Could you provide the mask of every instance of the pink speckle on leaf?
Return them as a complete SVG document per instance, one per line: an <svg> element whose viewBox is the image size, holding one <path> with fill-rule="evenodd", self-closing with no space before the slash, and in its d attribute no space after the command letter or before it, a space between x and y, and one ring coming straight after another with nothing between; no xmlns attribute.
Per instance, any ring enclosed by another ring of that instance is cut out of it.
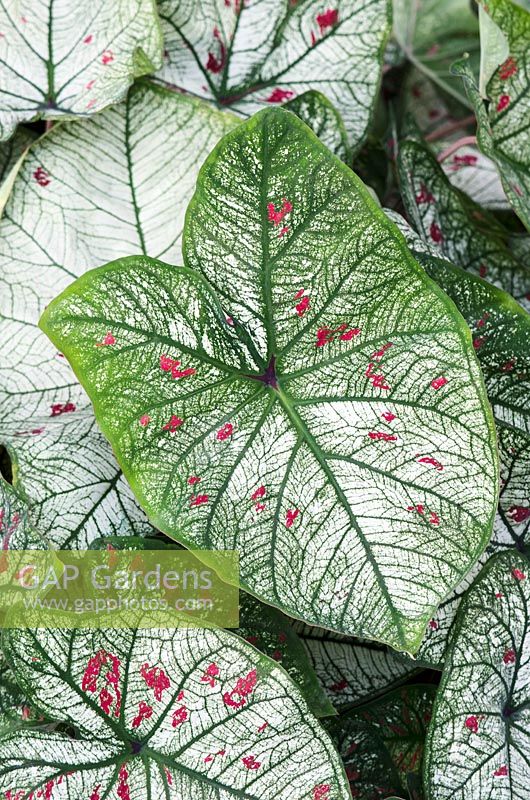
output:
<svg viewBox="0 0 530 800"><path fill-rule="evenodd" d="M96 343L97 348L98 347L103 346L111 346L115 344L116 343L116 339L112 333L111 332L107 332L103 338L104 339L100 342Z"/></svg>
<svg viewBox="0 0 530 800"><path fill-rule="evenodd" d="M208 52L208 57L206 65L206 69L213 74L217 74L221 72L226 62L226 47L223 41L220 33L216 26L213 30L214 41L214 45L216 41L217 43L218 56L211 51Z"/></svg>
<svg viewBox="0 0 530 800"><path fill-rule="evenodd" d="M379 349L374 351L371 356L371 359L378 361L380 361L388 350L393 346L393 342L388 342Z"/></svg>
<svg viewBox="0 0 530 800"><path fill-rule="evenodd" d="M299 301L295 306L296 313L300 317L302 317L308 309L310 305L310 297L304 294L304 290L303 289L295 294L295 300Z"/></svg>
<svg viewBox="0 0 530 800"><path fill-rule="evenodd" d="M294 92L291 90L282 89L278 87L273 90L270 95L266 98L266 102L271 103L280 103L292 99L294 96Z"/></svg>
<svg viewBox="0 0 530 800"><path fill-rule="evenodd" d="M418 463L426 464L434 467L438 471L443 471L444 468L440 461L430 456L420 456L418 453L416 457L418 462Z"/></svg>
<svg viewBox="0 0 530 800"><path fill-rule="evenodd" d="M342 679L329 687L331 692L332 691L335 693L340 693L346 690L349 686L349 685L346 679Z"/></svg>
<svg viewBox="0 0 530 800"><path fill-rule="evenodd" d="M497 599L501 599L505 596L504 595L502 592L498 591L495 594L495 598Z"/></svg>
<svg viewBox="0 0 530 800"><path fill-rule="evenodd" d="M291 528L300 513L299 509L288 509L286 513L286 517L285 524L287 528Z"/></svg>
<svg viewBox="0 0 530 800"><path fill-rule="evenodd" d="M153 708L144 701L140 701L138 708L138 713L134 718L132 722L132 727L137 728L141 725L142 721L151 717L153 713Z"/></svg>
<svg viewBox="0 0 530 800"><path fill-rule="evenodd" d="M85 86L86 91L90 91L93 87L95 84L95 79L90 80Z"/></svg>
<svg viewBox="0 0 530 800"><path fill-rule="evenodd" d="M516 60L513 56L509 56L504 63L500 66L499 71L499 75L500 79L504 81L508 79L517 73L518 69Z"/></svg>
<svg viewBox="0 0 530 800"><path fill-rule="evenodd" d="M120 769L118 778L118 782L117 793L119 800L131 800L130 795L130 787L128 781L129 774L124 763Z"/></svg>
<svg viewBox="0 0 530 800"><path fill-rule="evenodd" d="M210 663L201 677L201 682L206 683L213 688L216 684L216 678L220 675L220 670L218 666L214 661L211 664Z"/></svg>
<svg viewBox="0 0 530 800"><path fill-rule="evenodd" d="M170 432L174 432L183 424L184 420L176 415L172 415L170 419L166 424L162 426L162 430L165 430Z"/></svg>
<svg viewBox="0 0 530 800"><path fill-rule="evenodd" d="M444 386L448 383L448 380L443 376L439 376L439 377L432 380L430 385L434 390L438 390Z"/></svg>
<svg viewBox="0 0 530 800"><path fill-rule="evenodd" d="M437 223L433 221L430 226L430 235L432 240L437 244L442 242L443 236L440 228Z"/></svg>
<svg viewBox="0 0 530 800"><path fill-rule="evenodd" d="M190 499L190 507L196 507L207 504L209 500L209 495L205 494L201 494L199 495L193 495Z"/></svg>
<svg viewBox="0 0 530 800"><path fill-rule="evenodd" d="M478 719L475 715L471 715L466 718L464 725L467 729L476 734L478 730Z"/></svg>
<svg viewBox="0 0 530 800"><path fill-rule="evenodd" d="M328 29L335 27L338 23L339 18L339 14L338 10L334 9L329 9L324 12L316 16L316 21L319 27L320 34L325 34Z"/></svg>
<svg viewBox="0 0 530 800"><path fill-rule="evenodd" d="M388 422L392 422L397 417L391 412L386 411L388 412L383 412L381 415L384 420Z"/></svg>
<svg viewBox="0 0 530 800"><path fill-rule="evenodd" d="M258 770L262 763L257 761L254 755L250 755L242 758L242 762L246 768L246 769L251 770Z"/></svg>
<svg viewBox="0 0 530 800"><path fill-rule="evenodd" d="M510 103L510 96L506 94L503 94L499 99L498 103L496 108L497 112L501 112L507 108Z"/></svg>
<svg viewBox="0 0 530 800"><path fill-rule="evenodd" d="M253 670L244 677L238 679L234 688L230 691L223 694L223 700L226 705L233 708L242 708L246 703L247 698L254 690L257 683L257 670Z"/></svg>
<svg viewBox="0 0 530 800"><path fill-rule="evenodd" d="M169 786L172 786L173 784L173 779L171 774L168 768L164 766L164 770L167 781Z"/></svg>
<svg viewBox="0 0 530 800"><path fill-rule="evenodd" d="M418 205L426 203L430 203L434 202L434 197L423 183L420 186L420 191L416 195L415 200Z"/></svg>
<svg viewBox="0 0 530 800"><path fill-rule="evenodd" d="M254 501L264 497L266 494L266 488L264 485L260 485L253 493L250 498Z"/></svg>
<svg viewBox="0 0 530 800"><path fill-rule="evenodd" d="M515 663L516 657L515 651L512 649L508 649L504 652L503 656L503 660L504 664L509 665Z"/></svg>
<svg viewBox="0 0 530 800"><path fill-rule="evenodd" d="M150 420L151 419L149 415L145 414L141 416L139 420L139 424L143 427L145 427L149 424Z"/></svg>
<svg viewBox="0 0 530 800"><path fill-rule="evenodd" d="M381 440L386 442L397 441L398 436L384 432L376 432L372 431L368 433L368 437L372 440Z"/></svg>
<svg viewBox="0 0 530 800"><path fill-rule="evenodd" d="M458 155L453 156L452 160L455 167L466 166L472 166L477 163L478 157L471 154L467 154L462 156Z"/></svg>
<svg viewBox="0 0 530 800"><path fill-rule="evenodd" d="M514 578L519 581L522 581L526 579L526 574L517 568L513 568L511 573Z"/></svg>
<svg viewBox="0 0 530 800"><path fill-rule="evenodd" d="M100 708L106 713L110 715L114 703L114 716L119 717L121 702L121 695L118 685L120 677L120 659L107 651L101 650L90 658L82 678L81 689L86 692L97 693L98 687L98 680L102 679L103 683L98 696ZM109 668L102 677L101 673L103 667Z"/></svg>
<svg viewBox="0 0 530 800"><path fill-rule="evenodd" d="M174 379L179 379L196 374L196 370L193 368L179 369L181 362L166 355L162 355L160 358L160 368L166 372L171 372L171 374Z"/></svg>
<svg viewBox="0 0 530 800"><path fill-rule="evenodd" d="M514 505L509 508L507 513L511 518L513 522L518 523L524 522L530 518L530 507Z"/></svg>
<svg viewBox="0 0 530 800"><path fill-rule="evenodd" d="M508 775L508 769L506 765L503 765L493 772L494 777L503 777Z"/></svg>
<svg viewBox="0 0 530 800"><path fill-rule="evenodd" d="M431 619L429 622L429 626L431 630L438 630L439 626L438 622L434 619Z"/></svg>
<svg viewBox="0 0 530 800"><path fill-rule="evenodd" d="M204 759L204 763L208 763L212 762L215 758L217 756L223 756L226 754L226 750L222 749L213 754L208 754Z"/></svg>
<svg viewBox="0 0 530 800"><path fill-rule="evenodd" d="M201 478L197 476L190 476L187 480L188 485L192 485L191 486L195 485L200 482Z"/></svg>
<svg viewBox="0 0 530 800"><path fill-rule="evenodd" d="M65 413L70 413L76 411L76 405L70 402L68 402L63 404L61 403L52 404L51 408L51 412L50 416L54 417L59 416Z"/></svg>
<svg viewBox="0 0 530 800"><path fill-rule="evenodd" d="M473 341L473 346L475 350L479 349L483 346L486 341L486 337L476 337Z"/></svg>
<svg viewBox="0 0 530 800"><path fill-rule="evenodd" d="M181 705L173 711L171 724L173 728L176 728L188 720L188 710L185 705Z"/></svg>
<svg viewBox="0 0 530 800"><path fill-rule="evenodd" d="M105 50L102 55L101 61L103 65L107 65L113 62L114 60L114 55L112 51L110 50Z"/></svg>
<svg viewBox="0 0 530 800"><path fill-rule="evenodd" d="M269 725L269 724L267 721L265 722L257 728L257 729L259 733L263 733Z"/></svg>
<svg viewBox="0 0 530 800"><path fill-rule="evenodd" d="M162 700L162 692L170 687L170 680L169 678L161 667L150 667L148 663L144 663L140 669L140 674L149 688L153 690L155 698L158 701Z"/></svg>
<svg viewBox="0 0 530 800"><path fill-rule="evenodd" d="M232 423L226 423L216 432L216 439L220 441L225 441L231 437L233 433L233 427Z"/></svg>
<svg viewBox="0 0 530 800"><path fill-rule="evenodd" d="M37 183L42 187L46 187L51 183L51 179L48 172L41 166L40 166L33 172L33 176Z"/></svg>
<svg viewBox="0 0 530 800"><path fill-rule="evenodd" d="M383 374L373 372L374 368L378 369L377 365L372 362L370 362L365 373L365 375L369 380L374 388L378 388L384 390L389 390L390 386L385 382L386 380Z"/></svg>
<svg viewBox="0 0 530 800"><path fill-rule="evenodd" d="M313 787L313 800L331 800L330 796L331 788L330 784L319 784Z"/></svg>
<svg viewBox="0 0 530 800"><path fill-rule="evenodd" d="M276 210L274 203L270 203L267 205L268 221L273 223L275 227L279 225L287 214L291 212L293 207L291 202L284 197L282 200L282 204L280 209Z"/></svg>
<svg viewBox="0 0 530 800"><path fill-rule="evenodd" d="M317 330L317 340L315 346L318 347L322 347L334 341L335 334L339 334L340 341L349 341L361 333L361 328L348 328L347 323L343 323L334 329L328 327L324 327Z"/></svg>
<svg viewBox="0 0 530 800"><path fill-rule="evenodd" d="M93 36L94 35L90 34L83 39L83 43L86 44L90 44L93 40Z"/></svg>

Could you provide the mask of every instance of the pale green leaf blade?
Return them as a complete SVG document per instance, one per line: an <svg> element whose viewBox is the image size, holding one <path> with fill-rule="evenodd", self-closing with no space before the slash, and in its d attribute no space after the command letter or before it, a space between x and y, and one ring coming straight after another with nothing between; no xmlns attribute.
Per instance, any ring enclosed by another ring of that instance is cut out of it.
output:
<svg viewBox="0 0 530 800"><path fill-rule="evenodd" d="M294 113L309 126L327 148L340 159L347 162L350 150L345 126L341 116L331 102L320 92L310 90L286 103L284 107Z"/></svg>
<svg viewBox="0 0 530 800"><path fill-rule="evenodd" d="M65 0L34 0L25 7L17 0L1 0L0 14L0 139L8 139L18 123L40 117L88 116L123 98L133 79L160 67L162 52L161 32L153 0L116 0L112 5L102 0L79 0L73 4Z"/></svg>
<svg viewBox="0 0 530 800"><path fill-rule="evenodd" d="M78 728L78 740L21 733L0 740L0 790L14 792L41 788L51 779L59 797L88 797L96 790L99 797L114 796L159 800L162 796L202 799L292 800L348 800L347 783L337 754L293 683L281 668L240 639L227 631L187 629L171 631L115 631L111 632L18 631L9 633L6 648L19 680L41 711Z"/></svg>
<svg viewBox="0 0 530 800"><path fill-rule="evenodd" d="M125 103L85 121L67 122L53 129L31 147L20 170L0 226L0 442L7 445L18 472L16 479L35 505L37 523L44 534L55 529L54 546L81 546L96 537L113 533L146 532L146 520L134 502L110 450L96 427L86 399L64 358L35 326L41 313L57 291L88 268L121 255L147 251L178 261L185 207L193 191L199 166L218 139L239 122L233 115L220 113L206 104L142 82L130 90Z"/></svg>
<svg viewBox="0 0 530 800"><path fill-rule="evenodd" d="M373 642L349 638L325 629L304 625L298 623L295 627L308 655L313 668L333 705L339 710L366 702L376 696L392 688L412 675L416 670L414 663Z"/></svg>
<svg viewBox="0 0 530 800"><path fill-rule="evenodd" d="M528 118L530 114L530 73L527 62L528 46L530 38L530 10L507 0L490 0L482 4L483 14L487 13L506 38L508 45L508 55L485 87L489 103L487 108L467 62L463 61L455 65L455 73L462 76L470 99L476 112L478 125L477 136L479 145L483 152L495 161L506 193L514 209L528 229L530 226L529 200L530 196L530 160L528 144Z"/></svg>
<svg viewBox="0 0 530 800"><path fill-rule="evenodd" d="M515 800L525 800L530 780L529 701L528 675L530 584L528 559L512 551L497 556L489 561L460 607L435 706L427 743L425 773L429 800L473 800L479 797L483 800L505 797Z"/></svg>
<svg viewBox="0 0 530 800"><path fill-rule="evenodd" d="M165 40L166 59L159 76L162 80L246 115L251 114L268 104L285 102L310 90L322 92L343 116L350 143L355 149L361 145L371 120L373 107L380 83L383 54L390 27L390 3L385 0L335 0L327 8L316 0L302 3L287 3L282 0L255 0L251 3L241 3L237 0L163 0L159 6Z"/></svg>
<svg viewBox="0 0 530 800"><path fill-rule="evenodd" d="M530 269L515 258L508 246L508 234L490 213L478 206L464 194L452 186L434 156L425 145L413 140L407 140L401 143L398 157L400 180L406 210L417 231L428 244L436 246L441 256L498 286L511 294L525 309L530 309Z"/></svg>
<svg viewBox="0 0 530 800"><path fill-rule="evenodd" d="M496 493L496 453L480 373L461 317L411 258L401 237L355 178L294 115L279 110L263 112L227 136L203 166L194 200L188 210L185 258L209 277L223 304L222 316L197 304L187 310L185 296L172 285L188 273L142 259L98 270L72 287L46 311L43 324L53 341L67 355L93 400L100 421L137 496L155 525L189 546L240 549L242 585L260 597L309 622L380 640L407 651L416 649L432 611L470 567L488 540ZM292 200L285 240L268 214L284 195ZM200 320L211 363L204 359L188 319ZM201 477L201 504L192 503L188 477ZM234 334L249 357L225 359L224 350L235 348ZM162 355L181 362L172 381ZM97 347L109 331L118 347ZM185 422L171 437L172 416ZM311 305L294 297L304 287ZM213 391L204 391L210 379L222 384ZM416 510L419 503L429 509L426 519ZM264 138L267 142L266 168L262 166ZM432 526L439 528L433 548ZM139 420L154 417L152 426ZM190 392L189 409L182 403Z"/></svg>

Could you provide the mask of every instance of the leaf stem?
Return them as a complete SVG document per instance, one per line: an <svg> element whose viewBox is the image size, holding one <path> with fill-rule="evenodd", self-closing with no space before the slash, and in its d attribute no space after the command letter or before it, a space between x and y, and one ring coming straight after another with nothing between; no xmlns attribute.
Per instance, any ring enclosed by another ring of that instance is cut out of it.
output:
<svg viewBox="0 0 530 800"><path fill-rule="evenodd" d="M466 136L462 137L450 145L438 154L437 159L439 163L443 162L445 160L455 152L462 147L468 145L477 145L477 140L476 136Z"/></svg>
<svg viewBox="0 0 530 800"><path fill-rule="evenodd" d="M474 113L461 119L449 122L433 131L425 136L425 140L431 142L443 138L457 130L471 124L476 124L476 119Z"/></svg>

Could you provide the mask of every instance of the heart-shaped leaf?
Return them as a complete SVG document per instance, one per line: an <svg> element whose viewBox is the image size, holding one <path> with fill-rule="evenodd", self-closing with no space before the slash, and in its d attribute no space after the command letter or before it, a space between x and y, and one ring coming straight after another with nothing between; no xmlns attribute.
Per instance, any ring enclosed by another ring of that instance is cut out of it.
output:
<svg viewBox="0 0 530 800"><path fill-rule="evenodd" d="M37 318L56 292L89 267L121 255L148 251L178 261L185 207L191 196L200 164L220 137L239 122L234 116L215 111L207 104L142 82L130 91L125 103L86 121L67 122L55 128L31 147L18 174L0 226L0 442L8 447L15 466L15 481L30 498L38 527L58 547L83 547L94 537L114 533L147 532L146 520L135 504L109 448L94 425L92 412L65 359L36 327Z"/></svg>
<svg viewBox="0 0 530 800"><path fill-rule="evenodd" d="M184 629L173 631L113 631L110 637L103 632L13 631L7 636L6 651L21 685L41 712L78 729L76 740L62 734L21 731L0 738L0 791L9 798L20 792L66 793L73 798L183 798L232 797L247 800L348 800L347 783L338 756L293 683L279 666L227 631Z"/></svg>
<svg viewBox="0 0 530 800"><path fill-rule="evenodd" d="M269 104L283 103L310 90L322 91L342 114L352 147L360 146L372 117L372 110L380 82L383 53L390 27L390 2L386 0L359 0L353 4L348 0L335 0L327 7L317 0L301 3L287 3L283 0L255 0L251 3L229 0L164 0L158 5L165 42L165 64L158 74L161 80L216 102L241 114L248 115Z"/></svg>
<svg viewBox="0 0 530 800"><path fill-rule="evenodd" d="M530 783L530 764L528 758L530 747L530 701L528 675L530 592L530 562L524 557L512 551L495 556L490 560L460 606L435 706L426 748L426 767L428 800L474 800L478 798L508 797L512 800L526 800Z"/></svg>
<svg viewBox="0 0 530 800"><path fill-rule="evenodd" d="M73 4L66 2L56 3L52 0L33 0L24 7L18 0L1 0L0 10L0 139L8 139L19 122L39 117L84 116L97 112L106 106L123 98L134 78L153 71L161 65L162 38L153 0L116 0L111 6L104 0L78 0Z"/></svg>
<svg viewBox="0 0 530 800"><path fill-rule="evenodd" d="M410 685L394 691L371 703L346 713L326 724L327 728L335 741L343 758L353 797L372 799L393 792L400 794L405 790L412 790L421 784L421 773L426 733L437 688L430 685ZM420 797L417 793L411 791L410 797Z"/></svg>
<svg viewBox="0 0 530 800"><path fill-rule="evenodd" d="M188 265L200 270L219 294L223 308L198 276L145 258L122 260L83 277L47 308L41 325L69 360L93 400L99 420L139 500L156 526L189 546L238 549L241 554L241 581L251 592L305 620L415 651L434 608L462 578L489 539L496 495L496 459L492 424L470 339L454 307L411 258L397 229L387 221L353 173L334 157L295 116L280 110L267 110L227 135L202 167L196 193L188 209L184 251Z"/></svg>
<svg viewBox="0 0 530 800"><path fill-rule="evenodd" d="M409 217L424 240L438 248L440 256L501 287L513 295L524 308L530 309L530 275L528 269L515 258L508 246L508 234L492 215L477 205L465 194L452 186L434 156L425 145L411 139L401 142L398 156L400 180L405 205Z"/></svg>
<svg viewBox="0 0 530 800"><path fill-rule="evenodd" d="M527 62L528 44L530 37L530 10L507 0L487 0L487 3L480 2L483 15L488 15L507 40L508 48L507 58L498 68L487 84L486 90L489 103L487 107L481 95L473 74L465 60L455 65L454 72L462 76L470 99L476 112L478 125L477 136L479 146L484 153L495 161L506 193L514 209L526 226L530 230L530 161L527 131L527 121L530 114L530 69Z"/></svg>
<svg viewBox="0 0 530 800"><path fill-rule="evenodd" d="M313 668L333 705L339 710L366 702L403 681L417 670L414 663L373 642L349 638L328 630L299 623L295 625L298 636L306 650Z"/></svg>

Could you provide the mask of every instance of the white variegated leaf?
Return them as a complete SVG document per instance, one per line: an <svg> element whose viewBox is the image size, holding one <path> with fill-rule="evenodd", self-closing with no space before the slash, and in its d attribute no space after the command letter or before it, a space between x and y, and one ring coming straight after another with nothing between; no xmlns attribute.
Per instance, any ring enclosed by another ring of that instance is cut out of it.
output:
<svg viewBox="0 0 530 800"><path fill-rule="evenodd" d="M48 545L46 541L38 532L31 521L27 502L21 494L0 475L0 567L2 563L3 554L11 550L46 549Z"/></svg>
<svg viewBox="0 0 530 800"><path fill-rule="evenodd" d="M67 122L55 128L32 146L22 165L0 226L0 442L7 446L17 467L15 479L33 502L38 526L58 546L85 546L93 536L146 531L144 515L136 508L108 445L97 430L85 396L65 360L36 327L39 315L57 291L86 269L125 253L147 252L178 261L185 207L192 193L200 164L219 138L238 122L233 116L216 111L206 104L143 82L130 91L125 103L86 121Z"/></svg>
<svg viewBox="0 0 530 800"><path fill-rule="evenodd" d="M8 139L18 123L40 117L86 116L122 99L134 78L157 69L161 65L162 41L154 0L115 0L111 3L101 0L32 0L3 0L0 4L0 139Z"/></svg>
<svg viewBox="0 0 530 800"><path fill-rule="evenodd" d="M282 103L313 89L325 94L343 117L351 146L358 149L366 133L380 82L383 53L390 27L390 3L386 0L334 0L327 6L319 0L291 4L283 0L255 0L249 3L238 0L161 0L159 9L165 41L164 66L158 74L161 80L208 99L246 116L269 104Z"/></svg>
<svg viewBox="0 0 530 800"><path fill-rule="evenodd" d="M223 631L186 628L174 630L91 632L32 630L9 632L5 648L20 683L43 713L78 730L75 740L64 735L20 731L0 738L0 792L9 797L49 791L55 800L118 797L124 800L190 799L196 800L348 800L347 782L337 754L292 681L280 667L233 634Z"/></svg>
<svg viewBox="0 0 530 800"><path fill-rule="evenodd" d="M180 269L142 257L118 261L84 276L48 307L41 325L71 362L91 397L100 423L143 507L156 526L188 546L241 550L241 583L252 593L309 622L385 642L413 652L434 609L466 573L489 539L496 498L496 453L493 428L469 334L454 307L412 259L399 232L386 219L357 178L293 114L277 109L264 111L226 136L206 161L187 215L184 251L188 267Z"/></svg>
<svg viewBox="0 0 530 800"><path fill-rule="evenodd" d="M530 563L526 557L512 551L495 556L489 561L460 606L435 705L427 742L425 775L428 800L527 800L530 781Z"/></svg>

